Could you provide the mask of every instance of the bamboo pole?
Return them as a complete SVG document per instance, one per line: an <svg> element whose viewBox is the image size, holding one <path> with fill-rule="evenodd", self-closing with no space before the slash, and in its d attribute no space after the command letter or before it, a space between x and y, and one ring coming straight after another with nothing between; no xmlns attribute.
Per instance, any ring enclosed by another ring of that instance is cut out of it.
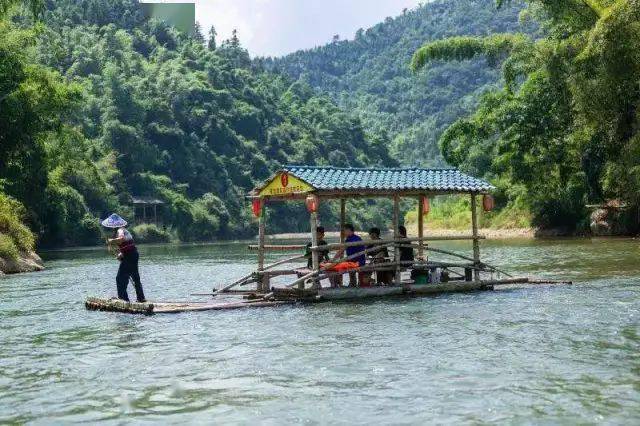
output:
<svg viewBox="0 0 640 426"><path fill-rule="evenodd" d="M480 253L478 237L477 207L477 201L475 193L471 193L471 202L472 224L473 248L473 257L475 266L478 266L480 262ZM477 268L474 272L474 279L479 282L480 279L480 274Z"/></svg>
<svg viewBox="0 0 640 426"><path fill-rule="evenodd" d="M380 239L376 240L365 240L347 243L332 243L325 245L309 248L313 251L316 250L321 251L328 250L332 251L338 249L362 245L379 245L396 242L396 239ZM425 241L447 241L468 240L472 240L475 238L471 235L466 235L464 236L447 236L437 237L415 238L402 238L402 242L406 243L417 242L421 240ZM485 236L478 235L476 239L485 239Z"/></svg>
<svg viewBox="0 0 640 426"><path fill-rule="evenodd" d="M474 259L466 256L460 255L454 252L447 251L447 250L431 248L431 246L428 250L444 254L455 256L465 260L474 261ZM491 269L495 271L505 275L509 277L513 277L514 276L492 265L480 262L481 265L486 266Z"/></svg>
<svg viewBox="0 0 640 426"><path fill-rule="evenodd" d="M146 314L148 315L153 313L155 305L147 302L143 303L133 302L129 302L119 299L103 299L92 297L88 297L85 302L85 306L87 310L94 310L118 312L129 313Z"/></svg>
<svg viewBox="0 0 640 426"><path fill-rule="evenodd" d="M265 252L264 248L265 242L265 220L266 222L264 203L261 203L261 207L259 221L259 244L258 253L258 272L262 272L264 270L264 266ZM258 289L264 291L266 286L268 290L269 283L267 278L266 283L262 281L258 283Z"/></svg>
<svg viewBox="0 0 640 426"><path fill-rule="evenodd" d="M393 220L394 240L398 240L400 238L399 229L399 196L395 195L393 199ZM398 262L400 261L400 249L398 244L394 244L394 253L395 261ZM396 268L395 279L396 283L401 281L401 273L400 268Z"/></svg>
<svg viewBox="0 0 640 426"><path fill-rule="evenodd" d="M263 248L264 251L280 251L301 250L306 248L306 245L295 244L290 245L264 245ZM246 247L250 250L258 250L260 245L251 244Z"/></svg>
<svg viewBox="0 0 640 426"><path fill-rule="evenodd" d="M299 255L281 260L267 266L263 268L263 272L264 271L274 268L273 267L292 262L306 257L306 254L301 254L303 255Z"/></svg>
<svg viewBox="0 0 640 426"><path fill-rule="evenodd" d="M345 236L343 230L345 224L346 218L346 201L343 197L340 200L340 243L344 243L345 241Z"/></svg>
<svg viewBox="0 0 640 426"><path fill-rule="evenodd" d="M422 240L424 236L424 195L418 199L418 238L420 238L418 250L418 257L423 259L424 253L424 241Z"/></svg>
<svg viewBox="0 0 640 426"><path fill-rule="evenodd" d="M515 278L498 280L494 280L482 281L483 283L491 285L503 285L520 284L543 285L572 285L572 281L565 281L532 279L525 277Z"/></svg>
<svg viewBox="0 0 640 426"><path fill-rule="evenodd" d="M318 216L317 212L312 212L310 215L310 219L312 246L318 246L317 230L318 224ZM311 251L312 261L312 271L319 271L319 251ZM318 286L319 282L316 280L314 280L314 288ZM300 285L300 289L304 289L304 281Z"/></svg>
<svg viewBox="0 0 640 426"><path fill-rule="evenodd" d="M466 256L453 252L441 249L429 247L425 250L449 255L473 262L475 262L473 258ZM513 277L514 276L492 265L480 262L480 266L485 266L494 271L505 275L509 277ZM413 247L413 245L402 245L399 247Z"/></svg>
<svg viewBox="0 0 640 426"><path fill-rule="evenodd" d="M251 279L254 275L253 271L252 273L245 276L222 288L217 290L215 288L211 296L214 296L220 293L223 293L232 288L243 283L244 282L250 279Z"/></svg>
<svg viewBox="0 0 640 426"><path fill-rule="evenodd" d="M270 271L266 271L265 270L264 275L271 277L270 278L279 276L288 275L297 275L299 274L299 270L286 269L277 269L279 270Z"/></svg>
<svg viewBox="0 0 640 426"><path fill-rule="evenodd" d="M214 290L212 294L214 296L217 294L226 292L228 290L236 286L241 285L246 281L247 281L254 277L255 273L253 272L249 274L218 290ZM273 268L274 267L297 260L305 257L304 253L303 255L299 255L278 261L263 268L262 271L263 272Z"/></svg>

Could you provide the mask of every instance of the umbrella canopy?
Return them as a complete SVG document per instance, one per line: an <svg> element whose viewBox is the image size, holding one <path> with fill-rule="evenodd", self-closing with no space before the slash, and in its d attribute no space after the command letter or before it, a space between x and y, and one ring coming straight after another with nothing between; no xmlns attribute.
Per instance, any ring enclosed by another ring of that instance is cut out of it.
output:
<svg viewBox="0 0 640 426"><path fill-rule="evenodd" d="M123 227L127 225L127 221L125 220L117 214L114 213L106 219L101 222L101 223L104 227L111 228L118 228Z"/></svg>

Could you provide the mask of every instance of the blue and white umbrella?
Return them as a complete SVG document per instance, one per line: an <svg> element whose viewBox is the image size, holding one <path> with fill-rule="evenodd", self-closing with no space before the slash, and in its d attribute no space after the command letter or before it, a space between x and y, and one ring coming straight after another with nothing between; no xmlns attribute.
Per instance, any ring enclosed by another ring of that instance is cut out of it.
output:
<svg viewBox="0 0 640 426"><path fill-rule="evenodd" d="M117 214L114 213L106 219L101 222L101 223L104 227L111 228L119 228L123 227L127 225L127 221L126 221L121 217Z"/></svg>

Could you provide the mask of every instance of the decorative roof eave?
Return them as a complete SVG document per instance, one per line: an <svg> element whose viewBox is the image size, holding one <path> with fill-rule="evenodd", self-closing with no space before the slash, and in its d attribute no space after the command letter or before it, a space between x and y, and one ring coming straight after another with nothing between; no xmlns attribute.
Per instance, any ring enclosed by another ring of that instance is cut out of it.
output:
<svg viewBox="0 0 640 426"><path fill-rule="evenodd" d="M452 168L432 169L409 168L369 169L299 166L285 166L261 185L257 187L249 194L249 198L300 199L312 193L324 198L388 197L396 195L407 196L458 194L488 194L495 188L486 181L472 177Z"/></svg>
<svg viewBox="0 0 640 426"><path fill-rule="evenodd" d="M279 201L296 200L304 200L308 195L312 194L322 198L330 199L351 198L391 198L397 195L404 197L415 197L426 196L431 197L443 195L457 195L468 194L483 195L492 193L488 190L478 191L456 190L445 191L440 190L415 190L392 191L353 190L332 191L328 190L316 190L305 193L291 194L279 196L268 196L264 197L253 191L244 198L251 199L265 198Z"/></svg>

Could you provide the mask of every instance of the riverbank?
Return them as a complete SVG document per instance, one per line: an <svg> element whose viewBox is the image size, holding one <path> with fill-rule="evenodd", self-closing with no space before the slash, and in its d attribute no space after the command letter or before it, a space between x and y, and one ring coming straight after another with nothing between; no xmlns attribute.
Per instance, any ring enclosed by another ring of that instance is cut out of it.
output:
<svg viewBox="0 0 640 426"><path fill-rule="evenodd" d="M10 259L0 258L0 275L11 274L40 271L45 269L42 259L34 252L22 253L15 259Z"/></svg>

